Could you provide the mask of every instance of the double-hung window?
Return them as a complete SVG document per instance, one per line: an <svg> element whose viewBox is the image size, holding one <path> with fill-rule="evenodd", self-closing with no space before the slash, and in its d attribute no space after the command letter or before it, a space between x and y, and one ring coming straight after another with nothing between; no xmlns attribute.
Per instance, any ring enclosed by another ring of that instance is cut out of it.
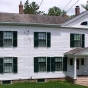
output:
<svg viewBox="0 0 88 88"><path fill-rule="evenodd" d="M38 62L39 66L38 64L39 68L38 66L40 73L42 71L46 71L46 57L40 57L38 58Z"/></svg>
<svg viewBox="0 0 88 88"><path fill-rule="evenodd" d="M0 47L17 47L17 31L0 31Z"/></svg>
<svg viewBox="0 0 88 88"><path fill-rule="evenodd" d="M10 57L5 57L4 60L4 73L12 73L13 69L12 64L13 66L13 59Z"/></svg>
<svg viewBox="0 0 88 88"><path fill-rule="evenodd" d="M18 70L17 63L17 57L3 57L1 58L0 56L0 73L17 73L17 68Z"/></svg>
<svg viewBox="0 0 88 88"><path fill-rule="evenodd" d="M71 33L70 36L70 47L85 47L85 35L83 34L75 34Z"/></svg>
<svg viewBox="0 0 88 88"><path fill-rule="evenodd" d="M46 45L46 33L38 33L38 46L41 47L45 47Z"/></svg>
<svg viewBox="0 0 88 88"><path fill-rule="evenodd" d="M13 38L13 33L11 31L7 32L9 31L5 31L4 34L4 39L3 43L4 41L4 46L7 47L11 47L13 43L12 44Z"/></svg>
<svg viewBox="0 0 88 88"><path fill-rule="evenodd" d="M61 71L62 69L62 57L56 57L55 60L55 71Z"/></svg>
<svg viewBox="0 0 88 88"><path fill-rule="evenodd" d="M51 33L47 32L34 32L34 47L50 47L51 45Z"/></svg>

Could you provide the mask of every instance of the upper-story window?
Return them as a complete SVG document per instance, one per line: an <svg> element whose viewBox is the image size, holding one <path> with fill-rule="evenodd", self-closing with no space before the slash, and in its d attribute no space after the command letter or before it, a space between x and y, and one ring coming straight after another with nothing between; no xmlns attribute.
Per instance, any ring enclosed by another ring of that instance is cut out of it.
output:
<svg viewBox="0 0 88 88"><path fill-rule="evenodd" d="M71 33L70 36L70 47L85 47L85 35L83 34L75 34Z"/></svg>
<svg viewBox="0 0 88 88"><path fill-rule="evenodd" d="M88 25L88 22L86 21L85 21L80 24L82 25Z"/></svg>
<svg viewBox="0 0 88 88"><path fill-rule="evenodd" d="M34 47L50 47L51 45L51 33L47 32L34 32Z"/></svg>
<svg viewBox="0 0 88 88"><path fill-rule="evenodd" d="M0 47L17 47L17 31L0 31Z"/></svg>

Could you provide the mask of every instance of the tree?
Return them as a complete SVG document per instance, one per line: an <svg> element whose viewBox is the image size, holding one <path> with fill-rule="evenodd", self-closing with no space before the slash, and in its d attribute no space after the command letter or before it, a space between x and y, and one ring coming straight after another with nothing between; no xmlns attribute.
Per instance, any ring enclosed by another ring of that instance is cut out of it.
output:
<svg viewBox="0 0 88 88"><path fill-rule="evenodd" d="M26 14L30 14L29 4L28 0L27 0L24 5L24 13Z"/></svg>
<svg viewBox="0 0 88 88"><path fill-rule="evenodd" d="M56 16L60 16L62 13L61 9L55 6L51 8L50 7L48 11L48 15Z"/></svg>
<svg viewBox="0 0 88 88"><path fill-rule="evenodd" d="M81 4L82 7L86 10L88 10L88 0L86 5Z"/></svg>
<svg viewBox="0 0 88 88"><path fill-rule="evenodd" d="M37 11L39 10L39 5L35 2L33 2L29 4L29 1L27 0L24 5L24 14L43 14L45 12L41 11Z"/></svg>

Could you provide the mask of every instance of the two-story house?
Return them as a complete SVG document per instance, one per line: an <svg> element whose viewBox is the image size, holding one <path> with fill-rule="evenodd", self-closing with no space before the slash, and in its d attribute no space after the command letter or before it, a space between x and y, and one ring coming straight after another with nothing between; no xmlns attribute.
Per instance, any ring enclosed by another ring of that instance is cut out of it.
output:
<svg viewBox="0 0 88 88"><path fill-rule="evenodd" d="M19 81L38 81L36 82L43 81L55 80L64 79L71 80L76 83L77 79L77 76L82 75L88 75L87 71L88 65L88 39L88 11L86 11L80 14L80 8L77 6L75 10L76 14L76 16L70 19L70 18L62 16L60 17L56 16L36 15L27 14L23 14L23 7L22 3L20 3L19 8L19 14L17 13L0 13L0 82L3 83L13 83Z"/></svg>

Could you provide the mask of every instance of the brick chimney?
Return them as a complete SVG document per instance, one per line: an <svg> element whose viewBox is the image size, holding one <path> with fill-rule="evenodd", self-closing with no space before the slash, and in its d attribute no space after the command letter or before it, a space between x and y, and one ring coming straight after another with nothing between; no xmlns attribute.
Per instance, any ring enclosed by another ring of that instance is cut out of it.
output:
<svg viewBox="0 0 88 88"><path fill-rule="evenodd" d="M78 6L76 6L75 11L75 15L79 15L80 13L80 7Z"/></svg>
<svg viewBox="0 0 88 88"><path fill-rule="evenodd" d="M62 17L66 17L66 13L65 11L62 15Z"/></svg>
<svg viewBox="0 0 88 88"><path fill-rule="evenodd" d="M23 6L22 1L20 1L19 8L19 14L23 14L24 13L23 10Z"/></svg>

